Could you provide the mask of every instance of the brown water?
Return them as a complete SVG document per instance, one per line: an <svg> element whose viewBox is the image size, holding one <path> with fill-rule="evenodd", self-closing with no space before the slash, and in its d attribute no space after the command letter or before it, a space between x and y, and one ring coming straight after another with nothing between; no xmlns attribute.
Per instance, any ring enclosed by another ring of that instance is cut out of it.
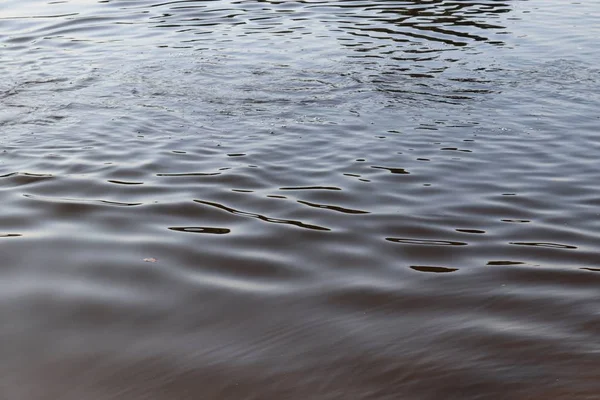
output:
<svg viewBox="0 0 600 400"><path fill-rule="evenodd" d="M600 399L600 68L600 4L596 1L357 1L241 1L69 0L65 1L5 0L0 4L0 385L0 400L225 399Z"/></svg>

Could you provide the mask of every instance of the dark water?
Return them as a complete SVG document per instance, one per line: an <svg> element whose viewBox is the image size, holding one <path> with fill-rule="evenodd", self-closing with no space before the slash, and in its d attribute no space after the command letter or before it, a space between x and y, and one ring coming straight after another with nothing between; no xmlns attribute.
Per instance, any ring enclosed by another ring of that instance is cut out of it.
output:
<svg viewBox="0 0 600 400"><path fill-rule="evenodd" d="M0 400L90 399L600 399L600 68L600 4L596 1L450 1L287 1L3 0L0 13Z"/></svg>

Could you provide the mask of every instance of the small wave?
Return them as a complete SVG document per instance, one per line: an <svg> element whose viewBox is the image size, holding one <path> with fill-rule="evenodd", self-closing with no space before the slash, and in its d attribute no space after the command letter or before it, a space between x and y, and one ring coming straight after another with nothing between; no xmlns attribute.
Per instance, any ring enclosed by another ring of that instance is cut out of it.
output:
<svg viewBox="0 0 600 400"><path fill-rule="evenodd" d="M291 225L307 229L321 231L330 231L331 229L324 227L316 225L308 224L300 221L274 218L269 217L259 214L237 210L217 203L207 201L199 200L194 200L194 202L207 205L213 207L223 210L232 214L258 219L267 222L271 223Z"/></svg>
<svg viewBox="0 0 600 400"><path fill-rule="evenodd" d="M540 247L558 249L577 249L578 247L576 246L564 244L557 243L541 242L511 242L509 243L513 245L524 246Z"/></svg>
<svg viewBox="0 0 600 400"><path fill-rule="evenodd" d="M434 246L465 246L468 244L464 242L454 241L439 240L423 239L400 238L387 237L386 240L391 242L405 244L423 245Z"/></svg>
<svg viewBox="0 0 600 400"><path fill-rule="evenodd" d="M227 228L207 227L169 227L168 229L175 231L190 233L214 234L220 235L221 234L227 234L231 232L231 230Z"/></svg>
<svg viewBox="0 0 600 400"><path fill-rule="evenodd" d="M410 266L411 269L421 272L434 273L448 273L458 271L458 269L456 268L451 268L435 266Z"/></svg>

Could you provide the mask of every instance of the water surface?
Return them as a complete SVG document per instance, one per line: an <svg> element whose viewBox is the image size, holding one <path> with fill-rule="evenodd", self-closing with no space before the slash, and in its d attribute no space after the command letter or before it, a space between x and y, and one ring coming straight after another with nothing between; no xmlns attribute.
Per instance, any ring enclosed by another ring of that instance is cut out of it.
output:
<svg viewBox="0 0 600 400"><path fill-rule="evenodd" d="M600 153L599 6L593 1L257 1L72 1L5 0L0 11L0 234L0 342L0 397L10 399L399 399L596 399L600 390L600 261L600 172L596 159Z"/></svg>

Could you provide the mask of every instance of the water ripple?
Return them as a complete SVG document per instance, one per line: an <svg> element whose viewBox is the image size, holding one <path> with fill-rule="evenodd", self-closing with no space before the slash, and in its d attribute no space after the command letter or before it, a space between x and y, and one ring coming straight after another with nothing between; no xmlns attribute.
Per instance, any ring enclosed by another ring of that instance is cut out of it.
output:
<svg viewBox="0 0 600 400"><path fill-rule="evenodd" d="M113 0L91 1L3 0L0 15L0 49L0 205L0 386L3 397L18 399L260 399L593 399L599 392L598 324L600 171L597 166L600 87L597 6L592 2L550 2L542 0L343 0L177 0Z"/></svg>
<svg viewBox="0 0 600 400"><path fill-rule="evenodd" d="M219 234L226 234L231 232L231 230L226 228L206 227L169 227L170 230L182 232L193 233Z"/></svg>
<svg viewBox="0 0 600 400"><path fill-rule="evenodd" d="M307 205L311 207L325 209L339 212L347 214L369 214L369 212L367 211L358 210L341 207L340 206L326 205L308 202L307 201L297 200L298 203Z"/></svg>
<svg viewBox="0 0 600 400"><path fill-rule="evenodd" d="M273 218L269 217L259 214L237 210L224 205L212 202L200 200L193 200L197 203L203 204L217 208L223 210L232 214L254 218L267 222L278 224L283 224L296 226L302 228L313 230L324 231L330 231L331 229L324 227L316 225L307 224L300 221L283 219Z"/></svg>
<svg viewBox="0 0 600 400"><path fill-rule="evenodd" d="M417 271L421 272L436 273L447 273L456 271L459 269L453 268L442 267L434 266L411 266L410 268Z"/></svg>
<svg viewBox="0 0 600 400"><path fill-rule="evenodd" d="M511 242L510 244L521 246L546 247L544 248L566 249L577 249L577 246L556 243L538 242Z"/></svg>
<svg viewBox="0 0 600 400"><path fill-rule="evenodd" d="M389 237L385 240L396 243L409 244L421 245L442 246L465 246L468 244L464 242L454 241L439 240L423 239L399 238Z"/></svg>

